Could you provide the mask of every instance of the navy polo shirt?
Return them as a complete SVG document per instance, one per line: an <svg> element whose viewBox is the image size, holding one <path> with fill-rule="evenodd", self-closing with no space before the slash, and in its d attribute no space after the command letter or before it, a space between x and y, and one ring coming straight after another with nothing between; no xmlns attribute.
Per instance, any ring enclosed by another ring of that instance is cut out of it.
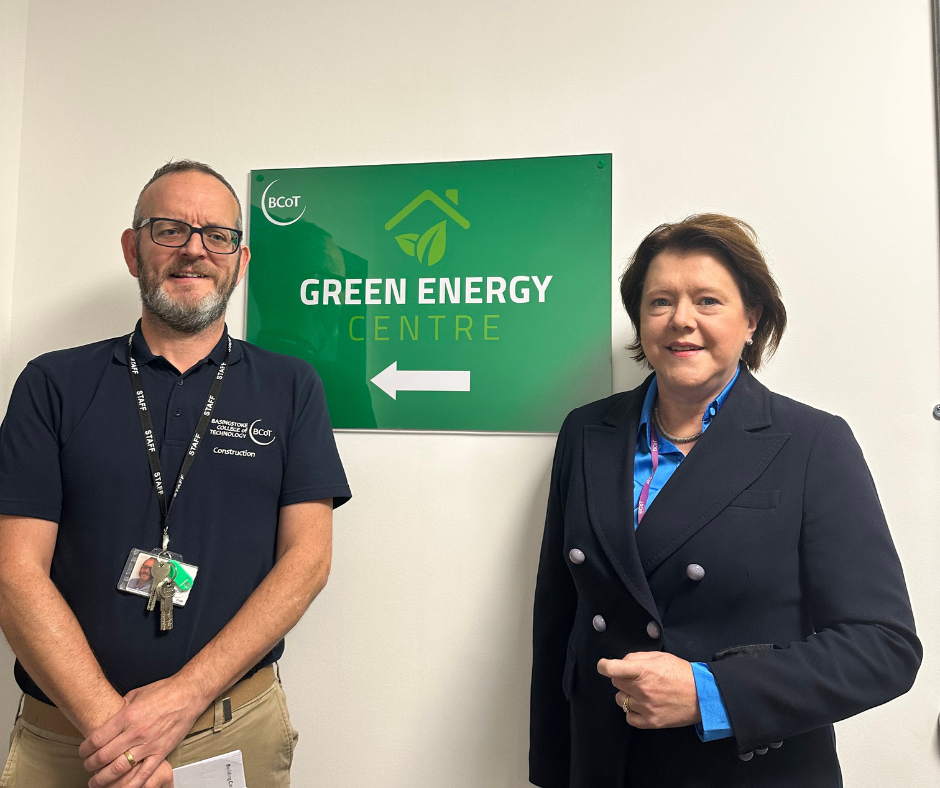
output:
<svg viewBox="0 0 940 788"><path fill-rule="evenodd" d="M47 520L59 523L50 576L76 616L105 674L120 694L175 674L227 624L274 565L279 507L330 497L338 507L351 496L332 434L321 381L309 363L234 340L224 381L209 427L170 513L170 548L199 569L186 606L174 609L174 629L161 634L158 613L145 613L146 598L116 590L131 548L151 550L161 544L162 524L128 368L127 336L41 356L29 363L17 381L0 432L0 513ZM164 359L150 353L139 327L134 336L134 356L140 369L168 490L172 490L214 378L227 350L228 331L208 356L182 375ZM27 694L49 701L17 661L14 675ZM262 667L281 657L283 640L255 666Z"/></svg>

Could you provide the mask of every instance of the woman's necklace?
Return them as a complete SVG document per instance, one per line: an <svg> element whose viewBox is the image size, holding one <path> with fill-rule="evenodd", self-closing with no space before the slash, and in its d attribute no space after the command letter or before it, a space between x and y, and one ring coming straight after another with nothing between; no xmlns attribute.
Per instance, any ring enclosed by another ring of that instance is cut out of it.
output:
<svg viewBox="0 0 940 788"><path fill-rule="evenodd" d="M658 407L654 407L653 411L655 423L661 434L671 442L674 444L689 443L694 441L701 437L704 431L700 431L692 436L684 437L680 437L674 436L667 432L662 425L659 416Z"/></svg>

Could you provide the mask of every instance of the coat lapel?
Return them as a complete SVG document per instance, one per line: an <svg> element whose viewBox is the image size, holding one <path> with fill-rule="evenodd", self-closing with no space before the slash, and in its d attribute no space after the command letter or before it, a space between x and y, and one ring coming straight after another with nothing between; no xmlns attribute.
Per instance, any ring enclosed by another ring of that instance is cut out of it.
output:
<svg viewBox="0 0 940 788"><path fill-rule="evenodd" d="M654 618L658 619L658 613L637 550L632 522L633 500L633 466L640 412L645 394L652 377L645 384L626 394L604 420L604 425L589 425L584 428L584 465L587 500L591 524L602 547L621 580L639 603Z"/></svg>
<svg viewBox="0 0 940 788"><path fill-rule="evenodd" d="M771 433L766 429L772 426L769 391L744 369L720 411L708 429L651 504L635 537L644 572L648 576L666 559L731 503L742 491L756 481L789 438L789 433Z"/></svg>

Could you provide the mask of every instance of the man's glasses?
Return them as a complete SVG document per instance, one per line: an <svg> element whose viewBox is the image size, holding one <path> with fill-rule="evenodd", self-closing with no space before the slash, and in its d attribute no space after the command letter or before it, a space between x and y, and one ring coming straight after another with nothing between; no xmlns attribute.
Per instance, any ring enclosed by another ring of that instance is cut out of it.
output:
<svg viewBox="0 0 940 788"><path fill-rule="evenodd" d="M145 225L149 225L151 238L154 243L165 247L178 248L186 245L194 233L201 235L202 242L207 251L220 254L232 254L238 250L243 231L237 229L215 226L195 227L183 221L158 217L152 217L144 220L136 229L141 230Z"/></svg>

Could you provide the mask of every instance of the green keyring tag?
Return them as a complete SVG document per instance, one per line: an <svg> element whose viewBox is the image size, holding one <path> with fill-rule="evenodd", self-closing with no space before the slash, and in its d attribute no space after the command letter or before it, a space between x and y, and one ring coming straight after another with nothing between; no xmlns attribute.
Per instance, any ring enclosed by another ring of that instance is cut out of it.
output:
<svg viewBox="0 0 940 788"><path fill-rule="evenodd" d="M170 578L174 581L181 591L187 591L191 589L193 583L193 579L186 571L179 562L170 560L171 571Z"/></svg>

